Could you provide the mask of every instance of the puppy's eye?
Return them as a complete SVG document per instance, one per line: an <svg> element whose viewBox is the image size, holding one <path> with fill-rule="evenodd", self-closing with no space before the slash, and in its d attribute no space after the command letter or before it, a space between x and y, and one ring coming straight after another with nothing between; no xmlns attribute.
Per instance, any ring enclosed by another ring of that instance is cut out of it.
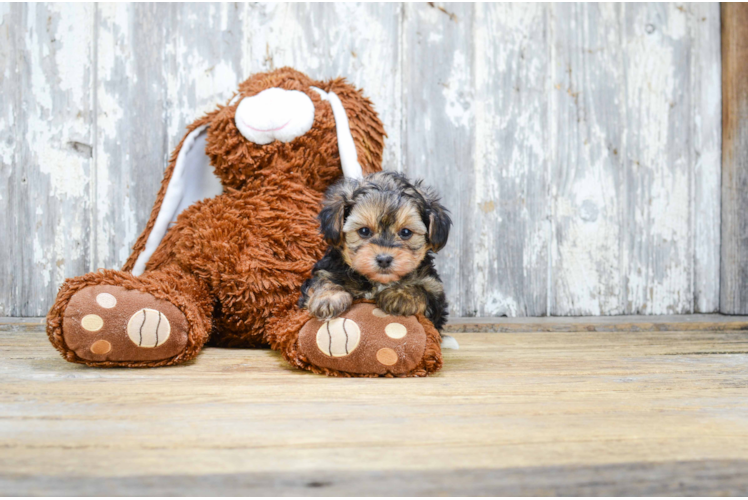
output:
<svg viewBox="0 0 748 500"><path fill-rule="evenodd" d="M357 232L359 236L363 238L367 238L371 236L371 230L367 227L363 227L357 230Z"/></svg>
<svg viewBox="0 0 748 500"><path fill-rule="evenodd" d="M406 228L399 230L399 235L401 239L405 240L409 239L412 235L412 231Z"/></svg>

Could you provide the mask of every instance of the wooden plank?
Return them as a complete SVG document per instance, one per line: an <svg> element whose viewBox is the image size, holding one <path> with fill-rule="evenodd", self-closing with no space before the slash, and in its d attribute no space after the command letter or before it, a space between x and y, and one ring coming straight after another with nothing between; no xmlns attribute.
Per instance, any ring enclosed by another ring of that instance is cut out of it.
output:
<svg viewBox="0 0 748 500"><path fill-rule="evenodd" d="M0 131L4 137L0 141L0 230L9 244L0 245L0 279L4 285L0 288L0 315L9 315L20 310L16 305L21 285L20 276L13 272L18 263L18 255L11 255L21 249L22 241L20 234L21 228L17 222L21 215L14 213L13 209L19 204L17 187L19 183L18 174L13 174L16 161L16 149L13 137L16 133L16 111L20 103L21 88L12 77L19 71L20 37L17 33L11 30L11 26L18 17L18 13L12 11L13 7L10 3L2 3L0 7L0 66L0 93L3 97L0 101Z"/></svg>
<svg viewBox="0 0 748 500"><path fill-rule="evenodd" d="M693 274L693 313L719 312L720 274L721 161L722 123L720 29L720 12L718 3L693 3L684 5L688 13L689 32L691 41L691 54L689 82L691 97L691 140L692 156L691 160L692 204L692 231L694 255Z"/></svg>
<svg viewBox="0 0 748 500"><path fill-rule="evenodd" d="M497 332L515 333L520 332L575 332L579 331L610 332L675 331L729 331L748 330L748 318L741 316L726 316L715 314L692 314L688 315L624 316L560 317L529 318L452 318L444 330L450 333L457 332L474 332L478 333Z"/></svg>
<svg viewBox="0 0 748 500"><path fill-rule="evenodd" d="M745 496L748 492L745 470L748 463L742 460L705 460L644 463L631 463L597 466L581 465L500 469L468 469L428 471L314 471L226 474L117 477L95 478L38 476L11 476L0 474L0 490L8 495L61 496L95 496L105 492L109 496L178 496L187 493L191 496L325 496L458 496L462 497L479 496L694 496L698 497Z"/></svg>
<svg viewBox="0 0 748 500"><path fill-rule="evenodd" d="M58 285L65 276L80 274L88 270L90 263L90 178L92 166L92 97L90 89L93 76L93 9L92 5L35 4L2 6L0 56L3 60L1 88L3 98L0 104L0 129L3 133L0 158L2 171L0 230L4 242L0 247L0 281L3 285L0 300L0 315L44 315L56 294Z"/></svg>
<svg viewBox="0 0 748 500"><path fill-rule="evenodd" d="M97 4L96 9L96 48L97 52L96 111L96 142L95 155L96 167L94 216L96 223L94 253L95 268L120 268L128 257L135 240L146 224L168 160L168 136L165 118L167 114L164 22L169 19L167 6L152 4Z"/></svg>
<svg viewBox="0 0 748 500"><path fill-rule="evenodd" d="M740 3L732 4L721 4L722 14L722 88L723 101L722 112L723 135L722 146L722 223L720 310L727 313L748 314L748 219L746 215L748 211L748 62L748 5Z"/></svg>
<svg viewBox="0 0 748 500"><path fill-rule="evenodd" d="M622 145L627 133L625 120L627 100L621 40L621 4L555 4L550 7L552 20L550 114L554 131L552 135L551 186L553 233L552 273L550 315L583 315L622 314L628 311L623 296L626 284L622 279L622 242L626 228L621 212L625 190L624 177L626 161Z"/></svg>
<svg viewBox="0 0 748 500"><path fill-rule="evenodd" d="M96 369L65 363L48 344L43 332L0 332L0 450L0 487L3 493L27 494L51 490L82 494L104 493L107 484L123 493L168 491L183 494L203 490L193 484L203 478L219 492L235 492L238 485L270 494L291 490L348 491L357 483L359 494L386 491L375 484L395 486L410 479L415 491L429 492L436 475L455 479L454 485L486 486L486 492L513 491L532 481L532 487L566 492L662 492L713 491L720 484L728 491L745 491L746 475L737 473L748 461L748 401L745 397L748 331L639 332L635 333L564 332L455 334L463 349L446 352L443 372L424 379L344 379L323 377L291 369L275 351L208 349L189 365L154 370ZM508 491L488 477L508 477ZM702 491L694 487L703 472ZM601 482L590 480L596 472Z"/></svg>
<svg viewBox="0 0 748 500"><path fill-rule="evenodd" d="M0 317L0 331L6 332L10 331L15 332L19 331L38 332L44 331L46 323L46 318L42 317Z"/></svg>
<svg viewBox="0 0 748 500"><path fill-rule="evenodd" d="M402 94L400 72L400 33L403 7L398 4L360 4L342 3L330 4L308 3L282 4L259 3L248 5L244 20L245 33L243 69L245 75L290 65L316 79L345 77L354 85L363 89L374 105L387 132L383 162L387 170L402 170L401 139Z"/></svg>
<svg viewBox="0 0 748 500"><path fill-rule="evenodd" d="M475 4L474 31L475 139L474 174L465 176L464 184L458 187L451 176L447 176L445 188L453 199L455 194L474 193L470 198L460 199L460 212L456 224L463 236L459 257L464 263L458 296L464 297L458 313L464 316L537 316L547 314L548 252L550 231L548 197L549 180L547 143L550 137L548 118L548 87L549 68L547 9L540 4ZM452 170L437 154L428 161ZM435 139L441 142L438 131Z"/></svg>
<svg viewBox="0 0 748 500"><path fill-rule="evenodd" d="M625 221L623 263L626 287L625 301L627 314L677 314L691 312L693 299L693 261L694 257L691 201L692 197L693 151L689 143L691 100L688 85L690 75L689 62L688 12L675 4L626 4L624 8L622 41L624 48L624 65L626 93L626 138L621 147L625 163L625 193L623 207Z"/></svg>
<svg viewBox="0 0 748 500"><path fill-rule="evenodd" d="M473 169L475 133L474 126L475 108L474 59L472 39L473 6L469 4L429 4L405 4L402 47L403 111L403 171L413 178L424 178L441 193L444 204L450 210L455 221L448 244L439 254L437 263L444 282L451 314L467 316L477 314L476 304L480 299L474 296L472 285L474 270L472 249L473 241L469 226L463 224L474 211L475 173Z"/></svg>

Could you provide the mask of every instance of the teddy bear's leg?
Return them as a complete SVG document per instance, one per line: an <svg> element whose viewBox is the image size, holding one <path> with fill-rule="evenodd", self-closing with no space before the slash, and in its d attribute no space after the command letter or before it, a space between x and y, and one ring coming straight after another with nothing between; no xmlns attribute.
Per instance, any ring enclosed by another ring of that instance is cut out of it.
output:
<svg viewBox="0 0 748 500"><path fill-rule="evenodd" d="M425 376L439 370L442 365L440 336L429 320L421 315L404 317L388 315L370 303L357 303L338 318L328 321L321 321L310 316L307 311L295 309L286 316L272 319L268 324L269 334L274 348L281 351L285 359L293 365L306 370L333 376L361 376L365 377L388 376Z"/></svg>
<svg viewBox="0 0 748 500"><path fill-rule="evenodd" d="M210 334L212 305L207 288L192 276L174 266L147 272L138 277L126 272L104 270L67 280L62 287L55 303L47 316L47 331L51 341L68 361L88 364L92 366L158 366L176 364L189 360L198 354Z"/></svg>

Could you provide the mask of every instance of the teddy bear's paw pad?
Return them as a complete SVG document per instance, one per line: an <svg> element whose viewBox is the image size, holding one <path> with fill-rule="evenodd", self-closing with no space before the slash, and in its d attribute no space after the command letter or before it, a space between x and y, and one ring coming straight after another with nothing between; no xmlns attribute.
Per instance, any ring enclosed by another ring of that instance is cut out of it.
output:
<svg viewBox="0 0 748 500"><path fill-rule="evenodd" d="M324 322L317 332L316 339L318 349L326 355L332 357L342 357L350 355L358 346L360 342L360 327L353 321L346 318L337 318Z"/></svg>
<svg viewBox="0 0 748 500"><path fill-rule="evenodd" d="M188 337L188 324L182 312L170 302L158 299L147 293L111 285L98 285L82 289L72 297L63 314L63 337L67 346L79 357L87 361L134 362L163 360L175 356L186 348Z"/></svg>
<svg viewBox="0 0 748 500"><path fill-rule="evenodd" d="M299 334L299 345L301 350L312 364L321 367L354 374L403 375L414 369L420 362L424 355L426 343L426 333L415 316L401 317L388 315L372 304L362 303L355 305L340 317L327 321L313 319L306 323Z"/></svg>

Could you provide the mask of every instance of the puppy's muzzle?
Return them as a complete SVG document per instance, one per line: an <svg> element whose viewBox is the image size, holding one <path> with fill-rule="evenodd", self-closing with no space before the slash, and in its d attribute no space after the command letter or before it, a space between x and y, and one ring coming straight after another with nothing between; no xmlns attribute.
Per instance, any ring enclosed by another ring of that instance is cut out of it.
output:
<svg viewBox="0 0 748 500"><path fill-rule="evenodd" d="M378 254L375 259L379 267L383 270L388 269L391 265L394 259L394 257L390 255L386 254Z"/></svg>

